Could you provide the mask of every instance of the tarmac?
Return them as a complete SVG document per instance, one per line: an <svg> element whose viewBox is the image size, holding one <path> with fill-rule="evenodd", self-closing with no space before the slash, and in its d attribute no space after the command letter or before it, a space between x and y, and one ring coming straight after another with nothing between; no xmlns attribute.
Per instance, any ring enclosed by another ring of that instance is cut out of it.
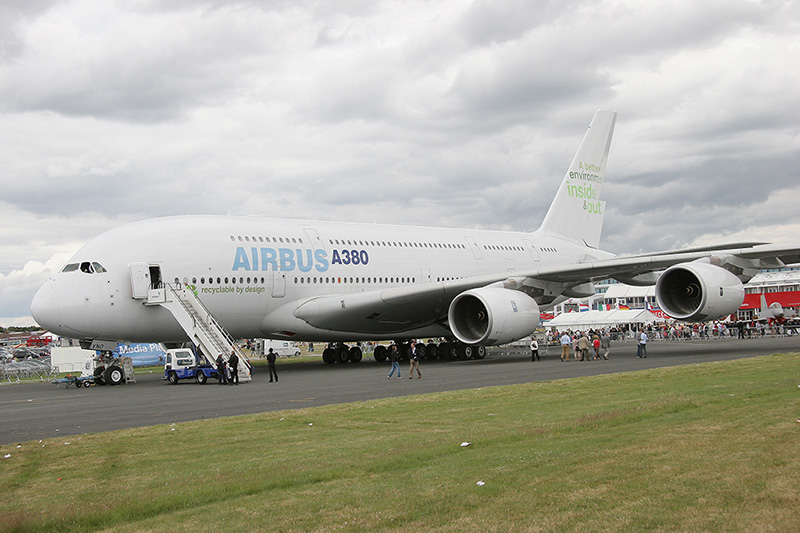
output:
<svg viewBox="0 0 800 533"><path fill-rule="evenodd" d="M529 351L510 352L491 348L486 359L465 361L421 361L422 379L408 379L408 363L401 363L402 379L386 379L391 365L375 362L368 356L359 364L332 365L284 362L278 365L279 383L270 383L266 367L257 367L251 382L233 386L219 386L214 381L202 386L188 380L172 386L162 379L163 373L136 374L136 383L114 386L78 388L44 382L8 383L0 385L0 444L11 444L54 437L65 437L121 429L201 420L221 417L371 400L382 398L571 378L751 357L775 353L800 352L800 336L768 337L739 340L733 338L677 341L650 341L646 359L636 358L636 345L633 341L613 343L609 360L561 363L559 347L551 347L549 355L543 351L541 361L532 362Z"/></svg>

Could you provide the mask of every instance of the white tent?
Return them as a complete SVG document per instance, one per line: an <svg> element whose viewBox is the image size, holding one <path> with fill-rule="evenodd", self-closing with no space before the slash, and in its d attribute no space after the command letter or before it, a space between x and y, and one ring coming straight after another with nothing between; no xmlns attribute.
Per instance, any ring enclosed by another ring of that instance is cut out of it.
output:
<svg viewBox="0 0 800 533"><path fill-rule="evenodd" d="M592 311L563 313L542 325L549 328L578 330L582 331L613 326L623 324L649 324L657 322L664 322L664 320L644 309L633 309L629 310Z"/></svg>

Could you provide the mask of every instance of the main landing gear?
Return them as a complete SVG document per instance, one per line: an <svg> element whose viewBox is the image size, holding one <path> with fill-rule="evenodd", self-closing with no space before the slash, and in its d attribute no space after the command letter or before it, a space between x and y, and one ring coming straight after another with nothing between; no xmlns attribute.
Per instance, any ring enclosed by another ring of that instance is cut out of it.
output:
<svg viewBox="0 0 800 533"><path fill-rule="evenodd" d="M487 353L486 347L481 345L477 346L469 345L459 342L447 342L438 344L430 343L425 346L425 360L432 360L441 359L448 360L484 359ZM384 345L377 345L374 351L374 357L377 362L385 362L388 358L388 347ZM409 343L398 344L402 360L408 360L411 348Z"/></svg>
<svg viewBox="0 0 800 533"><path fill-rule="evenodd" d="M326 364L341 363L357 363L361 361L363 356L361 348L357 346L349 347L340 343L334 346L326 348L323 352L323 360Z"/></svg>

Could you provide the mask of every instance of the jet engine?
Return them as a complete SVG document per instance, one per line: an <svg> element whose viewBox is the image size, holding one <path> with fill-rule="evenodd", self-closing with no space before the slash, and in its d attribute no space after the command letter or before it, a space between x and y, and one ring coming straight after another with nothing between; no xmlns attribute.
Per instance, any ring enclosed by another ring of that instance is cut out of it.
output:
<svg viewBox="0 0 800 533"><path fill-rule="evenodd" d="M458 340L467 344L496 345L510 342L532 334L539 324L540 312L536 301L523 292L503 288L486 287L462 292L450 304L448 315L449 327Z"/></svg>
<svg viewBox="0 0 800 533"><path fill-rule="evenodd" d="M682 320L699 322L718 319L734 313L741 306L744 299L744 287L740 280L726 269L707 263L694 262L669 267L658 279L655 291L658 304L671 317Z"/></svg>

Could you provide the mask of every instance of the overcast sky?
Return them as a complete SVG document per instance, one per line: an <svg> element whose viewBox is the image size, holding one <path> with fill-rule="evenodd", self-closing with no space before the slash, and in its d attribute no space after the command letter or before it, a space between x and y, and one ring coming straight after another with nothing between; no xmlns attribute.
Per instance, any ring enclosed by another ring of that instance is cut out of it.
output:
<svg viewBox="0 0 800 533"><path fill-rule="evenodd" d="M800 241L800 4L788 0L558 1L509 0L385 1L367 0L309 1L5 0L0 11L0 326L31 324L29 305L37 287L86 241L108 229L143 218L181 214L232 214L529 231L537 228L595 110L606 107L619 112L603 193L607 206L602 247L619 254L739 240Z"/></svg>

